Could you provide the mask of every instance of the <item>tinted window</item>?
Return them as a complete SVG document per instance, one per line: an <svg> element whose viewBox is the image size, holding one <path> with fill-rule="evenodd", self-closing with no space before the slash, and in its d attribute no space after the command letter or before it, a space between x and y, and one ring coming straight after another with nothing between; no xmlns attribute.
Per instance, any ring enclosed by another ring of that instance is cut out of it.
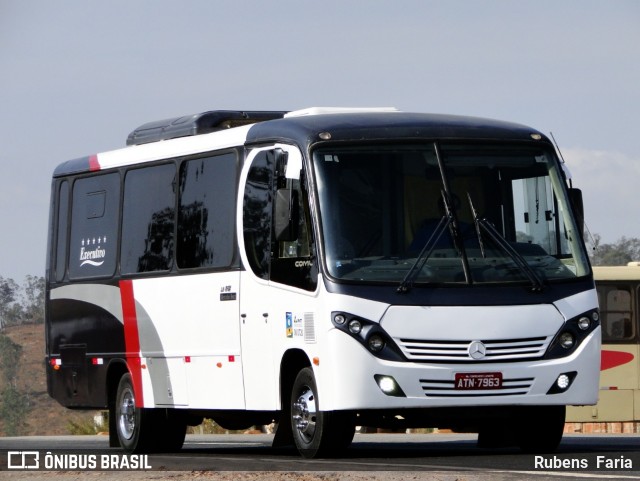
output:
<svg viewBox="0 0 640 481"><path fill-rule="evenodd" d="M121 264L121 272L125 274L169 270L172 266L174 246L175 202L176 172L174 163L131 170L126 174L124 192Z"/></svg>
<svg viewBox="0 0 640 481"><path fill-rule="evenodd" d="M75 180L73 187L72 213L69 264L69 274L72 279L94 277L110 276L114 274L116 263L118 212L120 193L120 183L119 174L114 173ZM61 240L59 236L57 255L61 255ZM60 274L56 267L56 277L60 280ZM58 236L62 235L59 229Z"/></svg>
<svg viewBox="0 0 640 481"><path fill-rule="evenodd" d="M248 173L243 202L243 232L246 252L251 269L258 276L264 279L269 279L269 274L272 210L272 193L274 157L273 151L260 153L256 156Z"/></svg>
<svg viewBox="0 0 640 481"><path fill-rule="evenodd" d="M270 277L274 281L312 291L317 287L317 266L311 255L312 249L312 242L309 221L308 195L298 179L286 179L286 187L297 194L292 198L297 201L297 218L296 239L291 241L278 241L277 246L277 256L272 259Z"/></svg>
<svg viewBox="0 0 640 481"><path fill-rule="evenodd" d="M623 285L606 285L598 285L597 288L602 320L602 337L604 342L624 341L628 341L634 337L635 333L633 307L633 291L631 286Z"/></svg>
<svg viewBox="0 0 640 481"><path fill-rule="evenodd" d="M67 231L68 221L69 195L69 182L65 180L60 185L58 201L58 211L56 235L56 251L54 268L55 270L55 279L59 282L63 280L65 274L66 266Z"/></svg>
<svg viewBox="0 0 640 481"><path fill-rule="evenodd" d="M226 267L232 263L234 252L234 240L236 184L236 155L230 153L218 156L187 161L182 164L180 172L180 196L178 216L177 258L179 268L218 267Z"/></svg>

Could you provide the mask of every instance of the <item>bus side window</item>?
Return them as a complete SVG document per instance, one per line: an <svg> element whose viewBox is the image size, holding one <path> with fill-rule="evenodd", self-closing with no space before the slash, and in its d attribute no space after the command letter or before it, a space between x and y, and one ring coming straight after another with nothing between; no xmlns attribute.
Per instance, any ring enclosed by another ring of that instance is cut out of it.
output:
<svg viewBox="0 0 640 481"><path fill-rule="evenodd" d="M601 309L603 324L603 341L620 341L632 339L635 335L632 321L633 317L632 298L630 286L616 286L606 285L598 287L598 291Z"/></svg>
<svg viewBox="0 0 640 481"><path fill-rule="evenodd" d="M243 234L246 253L251 269L255 275L265 280L269 279L271 243L272 208L272 192L274 169L274 155L272 151L264 151L257 154L253 161L248 173L243 200Z"/></svg>
<svg viewBox="0 0 640 481"><path fill-rule="evenodd" d="M180 169L180 196L178 214L177 259L179 268L214 268L229 267L233 261L235 252L235 208L237 165L235 152L212 157L195 159L184 162Z"/></svg>
<svg viewBox="0 0 640 481"><path fill-rule="evenodd" d="M68 239L67 235L69 202L69 182L66 180L60 184L58 202L56 241L55 266L55 280L60 283L64 278L66 269L67 257L67 243Z"/></svg>
<svg viewBox="0 0 640 481"><path fill-rule="evenodd" d="M291 184L290 188L297 193L298 207L298 223L297 230L298 236L296 240L290 241L280 241L278 248L278 258L297 258L310 256L310 240L308 226L308 207L305 201L305 195L301 189L299 179L288 180Z"/></svg>
<svg viewBox="0 0 640 481"><path fill-rule="evenodd" d="M163 271L170 270L173 264L174 241L176 166L172 163L127 171L125 179L123 213L121 260L121 274L130 274L142 272Z"/></svg>
<svg viewBox="0 0 640 481"><path fill-rule="evenodd" d="M71 230L69 258L69 275L71 279L77 279L99 277L109 277L114 275L116 266L117 238L119 214L120 186L120 177L118 173L113 173L78 179L73 183L73 191L71 221Z"/></svg>
<svg viewBox="0 0 640 481"><path fill-rule="evenodd" d="M273 240L274 250L274 256L271 260L270 279L275 282L311 291L315 290L317 286L317 267L312 255L313 248L312 243L308 197L299 179L286 179L286 188L296 194L291 197L298 203L296 208L292 209L293 217L297 219L297 227L295 228L296 238L291 240L279 241L274 236Z"/></svg>
<svg viewBox="0 0 640 481"><path fill-rule="evenodd" d="M317 287L317 267L311 256L311 233L309 223L308 195L304 191L300 179L285 179L286 185L278 186L275 177L275 165L277 154L275 150L259 152L253 160L247 176L243 201L243 229L244 245L250 269L260 278L312 291ZM274 198L279 187L290 189L297 193L298 205L298 216L297 236L296 240L276 241L273 225Z"/></svg>

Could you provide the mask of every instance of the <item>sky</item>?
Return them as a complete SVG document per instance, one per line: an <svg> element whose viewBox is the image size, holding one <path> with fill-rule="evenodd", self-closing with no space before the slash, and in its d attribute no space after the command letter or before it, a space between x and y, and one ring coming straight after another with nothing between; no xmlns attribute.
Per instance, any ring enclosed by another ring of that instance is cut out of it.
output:
<svg viewBox="0 0 640 481"><path fill-rule="evenodd" d="M608 243L623 237L640 237L640 216L635 212L640 193L640 55L640 3L636 0L595 1L589 0L484 1L382 0L173 0L65 0L0 0L0 276L22 281L25 275L44 275L51 175L56 166L66 160L123 147L131 129L150 121L216 109L247 110L292 110L315 106L392 106L405 111L460 114L514 121L554 135L573 176L573 185L583 190L588 229Z"/></svg>

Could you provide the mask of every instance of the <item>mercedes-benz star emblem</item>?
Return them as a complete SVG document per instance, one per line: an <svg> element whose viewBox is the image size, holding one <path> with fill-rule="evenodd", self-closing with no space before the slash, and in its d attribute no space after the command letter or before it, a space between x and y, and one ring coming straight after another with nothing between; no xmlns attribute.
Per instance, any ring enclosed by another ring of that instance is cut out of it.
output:
<svg viewBox="0 0 640 481"><path fill-rule="evenodd" d="M474 341L470 343L468 349L468 353L471 358L475 360L479 360L484 358L486 354L486 348L484 344L480 341Z"/></svg>

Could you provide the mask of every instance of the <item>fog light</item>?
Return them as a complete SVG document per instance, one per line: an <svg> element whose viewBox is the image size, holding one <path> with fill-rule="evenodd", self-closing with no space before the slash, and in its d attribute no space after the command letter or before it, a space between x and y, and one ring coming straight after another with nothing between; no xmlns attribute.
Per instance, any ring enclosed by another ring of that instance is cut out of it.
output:
<svg viewBox="0 0 640 481"><path fill-rule="evenodd" d="M382 350L385 346L385 342L383 338L379 335L378 334L374 334L369 338L368 343L369 348L372 352L376 352L376 353Z"/></svg>
<svg viewBox="0 0 640 481"><path fill-rule="evenodd" d="M350 321L348 326L351 333L355 334L359 334L361 332L362 328L362 324L359 320L353 319L355 320Z"/></svg>
<svg viewBox="0 0 640 481"><path fill-rule="evenodd" d="M561 334L559 338L559 342L562 347L566 349L570 349L574 346L575 342L574 336L569 332L565 332Z"/></svg>
<svg viewBox="0 0 640 481"><path fill-rule="evenodd" d="M570 379L566 374L562 374L557 378L556 385L557 385L559 389L563 390L567 389L570 383Z"/></svg>
<svg viewBox="0 0 640 481"><path fill-rule="evenodd" d="M392 378L388 377L382 377L379 381L379 386L381 390L387 394L392 393L396 388L396 384L394 380Z"/></svg>
<svg viewBox="0 0 640 481"><path fill-rule="evenodd" d="M600 318L599 313L596 311L595 310L592 314L592 317L593 321L598 322Z"/></svg>
<svg viewBox="0 0 640 481"><path fill-rule="evenodd" d="M574 371L572 372L561 373L557 378L548 391L547 394L557 394L566 392L569 388L574 380L577 374L578 373Z"/></svg>
<svg viewBox="0 0 640 481"><path fill-rule="evenodd" d="M591 325L591 320L587 317L581 317L578 321L577 326L578 324L579 329L585 331L589 329Z"/></svg>
<svg viewBox="0 0 640 481"><path fill-rule="evenodd" d="M392 376L375 374L374 377L379 387L386 395L398 397L406 397L406 396L398 384Z"/></svg>

